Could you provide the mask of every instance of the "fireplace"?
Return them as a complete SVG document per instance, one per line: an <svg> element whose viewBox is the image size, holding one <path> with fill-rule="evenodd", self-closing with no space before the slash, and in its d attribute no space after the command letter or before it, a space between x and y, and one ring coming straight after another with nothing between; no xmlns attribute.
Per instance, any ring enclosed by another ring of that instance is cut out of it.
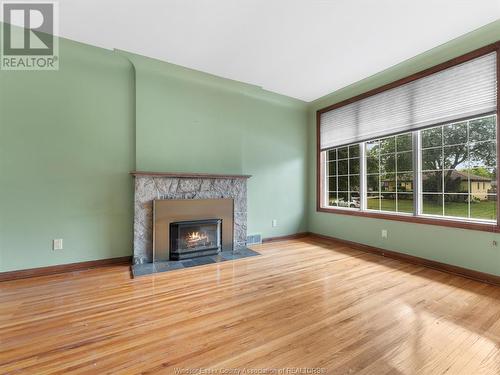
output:
<svg viewBox="0 0 500 375"><path fill-rule="evenodd" d="M135 179L134 208L134 264L132 268L134 277L142 275L168 271L243 258L258 254L246 248L247 226L247 183L248 175L214 175L186 173L131 172ZM219 227L213 225L208 228L210 233L205 235L199 233L203 228L192 228L187 232L191 234L189 244L178 241L174 242L171 238L182 239L179 235L179 225L199 220L204 221L208 219L220 219ZM201 256L206 250L210 255Z"/></svg>
<svg viewBox="0 0 500 375"><path fill-rule="evenodd" d="M185 252L187 247L178 242L173 242L174 239L179 238L177 224L203 221L220 220L220 227L219 231L221 251L234 251L234 235L239 227L234 222L234 203L233 199L182 199L178 200L170 199L154 199L153 204L153 262L181 260L187 257L179 258L178 253L175 249L180 246ZM194 227L191 232L200 231ZM191 248L186 251L197 251Z"/></svg>
<svg viewBox="0 0 500 375"><path fill-rule="evenodd" d="M221 251L222 245L222 219L205 219L201 220L179 221L170 223L170 260L180 260L216 254Z"/></svg>

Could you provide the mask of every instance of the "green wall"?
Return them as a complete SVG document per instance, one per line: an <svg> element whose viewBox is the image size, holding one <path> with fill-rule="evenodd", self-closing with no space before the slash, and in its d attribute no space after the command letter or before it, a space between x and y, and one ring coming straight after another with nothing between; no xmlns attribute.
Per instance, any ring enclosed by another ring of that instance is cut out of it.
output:
<svg viewBox="0 0 500 375"><path fill-rule="evenodd" d="M248 234L259 233L265 238L306 231L307 155L307 106L303 102L268 92L257 87L225 79L171 64L128 53L121 52L135 64L137 109L136 114L136 161L138 170L156 171L245 174L252 175L248 182ZM277 219L278 227L272 227L272 219Z"/></svg>
<svg viewBox="0 0 500 375"><path fill-rule="evenodd" d="M492 240L500 241L500 234L447 228L430 225L413 224L393 221L316 212L315 129L315 110L333 104L409 75L496 41L500 39L500 20L486 26L368 78L319 99L311 103L309 114L309 176L308 225L311 232L322 234L396 251L493 274L500 275L500 247L493 246ZM388 229L388 239L381 239L381 229Z"/></svg>
<svg viewBox="0 0 500 375"><path fill-rule="evenodd" d="M248 184L248 233L260 233L265 237L284 235L306 230L307 156L307 107L305 103L265 91L259 88L120 51L111 51L60 39L60 70L47 72L0 71L0 267L4 271L132 255L133 181L128 172L135 170L251 174ZM64 251L52 251L52 238L64 238ZM272 219L278 219L278 227L271 227Z"/></svg>
<svg viewBox="0 0 500 375"><path fill-rule="evenodd" d="M0 270L4 271L129 255L131 251L133 206L131 201L133 186L128 173L134 166L134 124L133 69L131 63L109 51L72 42L61 40L60 71L0 71ZM64 251L52 251L52 238L64 238Z"/></svg>

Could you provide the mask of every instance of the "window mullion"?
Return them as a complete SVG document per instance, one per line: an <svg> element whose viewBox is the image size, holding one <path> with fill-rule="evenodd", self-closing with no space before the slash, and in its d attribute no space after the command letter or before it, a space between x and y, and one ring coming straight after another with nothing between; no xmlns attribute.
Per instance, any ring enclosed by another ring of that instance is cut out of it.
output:
<svg viewBox="0 0 500 375"><path fill-rule="evenodd" d="M328 155L329 151L324 151L320 153L320 155L321 160L320 161L323 166L322 180L323 192L322 190L321 204L323 207L328 206L328 200L327 198L329 193L328 192L330 189L328 178L329 178L329 161Z"/></svg>
<svg viewBox="0 0 500 375"><path fill-rule="evenodd" d="M441 185L442 189L441 193L442 193L441 197L442 201L442 216L445 216L445 177L444 179L445 173L444 150L444 126L441 126L441 164L441 181L442 179Z"/></svg>
<svg viewBox="0 0 500 375"><path fill-rule="evenodd" d="M366 210L367 202L367 188L366 165L366 159L365 141L360 144L360 208L362 211Z"/></svg>
<svg viewBox="0 0 500 375"><path fill-rule="evenodd" d="M467 164L466 162L467 170L467 197L468 213L467 218L471 218L471 186L471 180L470 176L471 172L470 163L470 145L469 141L470 137L470 133L469 129L470 125L470 121L467 121L466 124L467 137L466 142Z"/></svg>
<svg viewBox="0 0 500 375"><path fill-rule="evenodd" d="M413 215L417 216L421 213L422 197L422 193L420 180L421 172L421 142L420 131L413 131L412 134L412 143L414 172L413 181Z"/></svg>

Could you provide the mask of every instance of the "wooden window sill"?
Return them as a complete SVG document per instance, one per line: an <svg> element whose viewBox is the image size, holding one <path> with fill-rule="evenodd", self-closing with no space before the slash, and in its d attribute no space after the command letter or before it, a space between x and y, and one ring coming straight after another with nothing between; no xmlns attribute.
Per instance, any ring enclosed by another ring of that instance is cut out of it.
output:
<svg viewBox="0 0 500 375"><path fill-rule="evenodd" d="M500 232L500 228L497 223L470 222L445 218L434 218L421 216L405 215L391 214L379 212L374 212L355 210L343 209L327 207L318 207L316 211L321 212L336 214L364 217L381 219L386 220L392 220L413 223L431 225L481 231L498 233L496 232Z"/></svg>

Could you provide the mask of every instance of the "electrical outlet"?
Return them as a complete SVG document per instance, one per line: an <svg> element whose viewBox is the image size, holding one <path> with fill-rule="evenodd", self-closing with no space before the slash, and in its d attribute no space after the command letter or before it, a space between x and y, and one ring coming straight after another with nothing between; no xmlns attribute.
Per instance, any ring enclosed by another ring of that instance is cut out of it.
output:
<svg viewBox="0 0 500 375"><path fill-rule="evenodd" d="M53 250L63 250L63 239L53 239Z"/></svg>
<svg viewBox="0 0 500 375"><path fill-rule="evenodd" d="M272 227L277 227L277 219L273 219L272 222Z"/></svg>
<svg viewBox="0 0 500 375"><path fill-rule="evenodd" d="M381 236L383 239L387 239L388 237L388 231L384 229L381 231Z"/></svg>

